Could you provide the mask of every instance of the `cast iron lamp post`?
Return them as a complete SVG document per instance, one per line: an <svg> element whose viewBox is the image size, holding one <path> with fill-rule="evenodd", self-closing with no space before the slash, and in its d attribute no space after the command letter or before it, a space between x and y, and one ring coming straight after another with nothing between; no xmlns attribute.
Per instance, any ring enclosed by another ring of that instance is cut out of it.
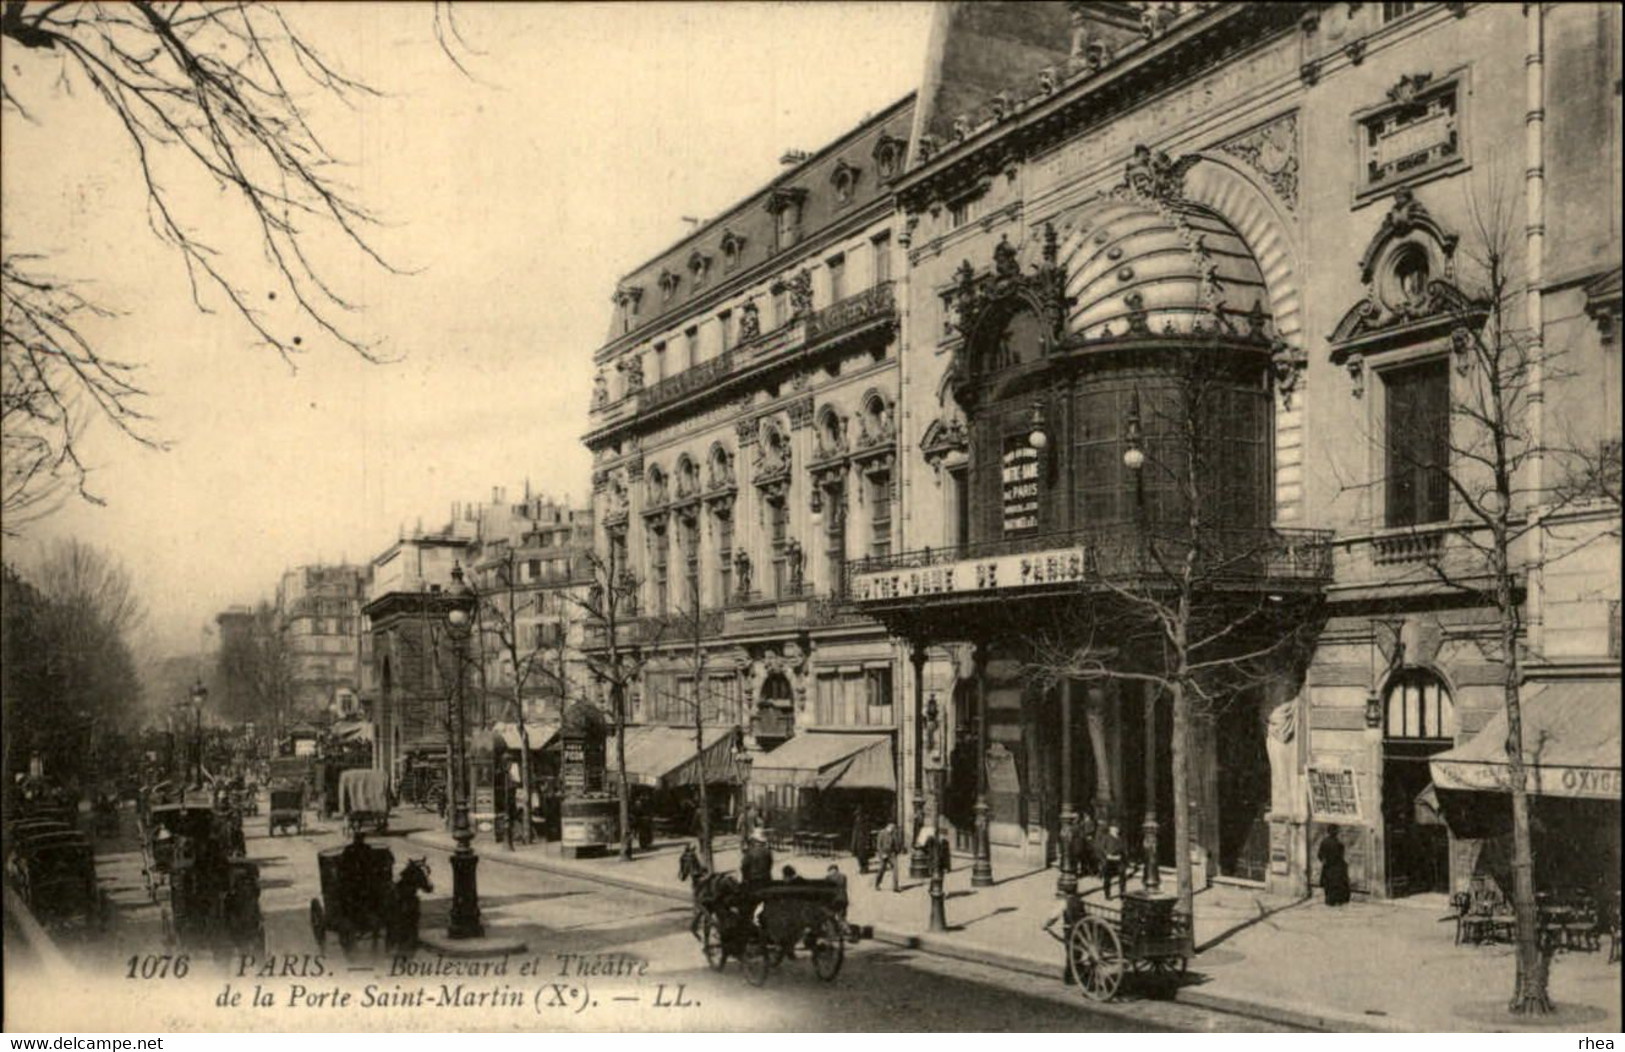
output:
<svg viewBox="0 0 1625 1052"><path fill-rule="evenodd" d="M445 617L453 646L455 667L452 724L454 768L452 789L454 850L451 860L453 872L453 898L447 933L450 939L481 938L484 933L479 910L476 870L479 859L472 847L473 832L469 820L467 773L464 670L470 632L469 614L466 608L472 598L459 563L454 565L448 598L452 604Z"/></svg>
<svg viewBox="0 0 1625 1052"><path fill-rule="evenodd" d="M930 880L929 888L930 908L928 931L943 932L948 930L945 913L943 858L942 799L944 764L938 736L940 725L937 696L932 692L925 711L924 724L925 739L928 744L930 774L932 778L934 803L933 832L929 864Z"/></svg>
<svg viewBox="0 0 1625 1052"><path fill-rule="evenodd" d="M1145 815L1143 825L1143 886L1148 892L1160 889L1160 867L1158 861L1159 828L1156 804L1156 756L1155 707L1157 691L1149 682L1145 689L1144 712L1145 762ZM1148 542L1144 495L1143 468L1145 461L1138 394L1137 389L1132 392L1126 431L1126 448L1123 455L1123 463L1134 475L1137 537L1141 565L1135 568L1137 574L1145 571Z"/></svg>
<svg viewBox="0 0 1625 1052"><path fill-rule="evenodd" d="M195 789L203 789L201 714L207 697L208 691L199 678L191 689L189 695L189 705L193 719L193 727L191 753L192 757L191 787Z"/></svg>
<svg viewBox="0 0 1625 1052"><path fill-rule="evenodd" d="M910 879L928 878L932 871L926 847L922 844L920 834L925 824L924 751L923 699L924 689L924 668L926 661L926 650L916 645L911 652L914 678L915 745L911 833L913 846L910 861Z"/></svg>

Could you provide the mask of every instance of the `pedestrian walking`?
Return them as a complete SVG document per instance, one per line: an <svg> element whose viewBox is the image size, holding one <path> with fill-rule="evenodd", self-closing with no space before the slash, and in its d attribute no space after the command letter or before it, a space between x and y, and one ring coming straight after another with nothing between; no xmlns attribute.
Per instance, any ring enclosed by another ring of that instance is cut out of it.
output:
<svg viewBox="0 0 1625 1052"><path fill-rule="evenodd" d="M858 863L860 875L867 874L874 851L874 845L864 812L861 807L856 810L851 838L850 849Z"/></svg>
<svg viewBox="0 0 1625 1052"><path fill-rule="evenodd" d="M1114 878L1118 881L1118 896L1126 895L1127 870L1124 857L1124 848L1116 822L1110 822L1098 845L1098 851L1102 861L1101 870L1104 894L1107 900L1112 899L1111 884Z"/></svg>
<svg viewBox="0 0 1625 1052"><path fill-rule="evenodd" d="M906 847L902 841L902 835L894 820L887 824L876 837L876 848L878 855L879 868L876 875L875 888L879 889L888 870L892 876L892 890L896 892L900 891L897 867L897 857Z"/></svg>
<svg viewBox="0 0 1625 1052"><path fill-rule="evenodd" d="M1068 894L1062 908L1047 919L1042 926L1043 930L1061 943L1063 951L1063 982L1067 984L1076 984L1077 980L1072 968L1070 950L1068 943L1072 929L1083 916L1082 898L1075 894Z"/></svg>
<svg viewBox="0 0 1625 1052"><path fill-rule="evenodd" d="M1350 902L1351 890L1347 863L1345 857L1345 846L1340 839L1338 826L1328 827L1317 853L1321 866L1321 881L1324 891L1325 903L1329 906L1340 906Z"/></svg>

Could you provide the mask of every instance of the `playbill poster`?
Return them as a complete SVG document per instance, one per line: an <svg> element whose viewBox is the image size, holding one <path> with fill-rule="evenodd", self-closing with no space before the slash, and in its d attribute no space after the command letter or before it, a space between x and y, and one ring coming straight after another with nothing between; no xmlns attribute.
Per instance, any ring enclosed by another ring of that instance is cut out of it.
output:
<svg viewBox="0 0 1625 1052"><path fill-rule="evenodd" d="M1620 9L1593 3L588 3L7 0L0 9L0 506L4 1029L86 1049L69 1035L352 1034L832 1031L1619 1031Z"/></svg>

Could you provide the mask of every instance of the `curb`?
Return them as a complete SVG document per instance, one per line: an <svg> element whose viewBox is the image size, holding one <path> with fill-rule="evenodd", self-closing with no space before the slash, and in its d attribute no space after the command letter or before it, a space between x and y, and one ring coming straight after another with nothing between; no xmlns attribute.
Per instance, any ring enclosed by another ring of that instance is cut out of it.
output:
<svg viewBox="0 0 1625 1052"><path fill-rule="evenodd" d="M1190 989L1180 990L1175 1002L1302 1030L1334 1032L1419 1032L1417 1027L1390 1016L1379 1019L1316 1010L1268 1000L1254 1000ZM1017 973L1052 979L1056 973L1052 962L1041 962L1031 958L988 949L962 946L936 936L912 933L876 924L873 940L950 959L982 964ZM501 854L483 854L483 859L634 891L676 901L690 902L690 896L661 884L582 869L543 858ZM406 839L442 850L449 850L449 837L442 841L443 834L411 833ZM1105 1003L1093 1003L1090 1008L1125 1018L1140 1018L1130 1009Z"/></svg>

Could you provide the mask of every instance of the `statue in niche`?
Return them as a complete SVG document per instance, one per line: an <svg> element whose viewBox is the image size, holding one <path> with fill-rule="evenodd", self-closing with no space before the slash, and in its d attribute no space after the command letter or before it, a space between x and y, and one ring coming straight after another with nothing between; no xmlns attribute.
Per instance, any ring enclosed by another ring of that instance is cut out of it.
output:
<svg viewBox="0 0 1625 1052"><path fill-rule="evenodd" d="M739 327L738 340L742 343L757 338L760 334L760 323L758 309L753 301L749 301L742 307Z"/></svg>
<svg viewBox="0 0 1625 1052"><path fill-rule="evenodd" d="M790 577L790 586L793 593L800 594L804 581L805 553L799 542L792 538L786 542L785 551Z"/></svg>
<svg viewBox="0 0 1625 1052"><path fill-rule="evenodd" d="M751 561L747 553L742 550L735 554L734 561L735 576L737 581L737 593L740 598L747 598L751 592L751 580L752 566Z"/></svg>
<svg viewBox="0 0 1625 1052"><path fill-rule="evenodd" d="M594 408L599 408L609 403L610 395L608 381L603 372L599 370L594 379L593 404Z"/></svg>
<svg viewBox="0 0 1625 1052"><path fill-rule="evenodd" d="M620 367L626 376L626 389L629 394L641 390L644 384L643 362L640 355L633 355L626 359Z"/></svg>
<svg viewBox="0 0 1625 1052"><path fill-rule="evenodd" d="M806 317L813 312L813 298L812 281L809 269L801 269L787 284L793 316L799 318Z"/></svg>

